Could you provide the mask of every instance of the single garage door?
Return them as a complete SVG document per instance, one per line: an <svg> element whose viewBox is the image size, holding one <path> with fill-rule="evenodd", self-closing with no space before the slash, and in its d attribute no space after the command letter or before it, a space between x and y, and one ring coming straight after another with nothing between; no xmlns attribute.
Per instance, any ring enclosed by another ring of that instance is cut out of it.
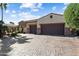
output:
<svg viewBox="0 0 79 59"><path fill-rule="evenodd" d="M63 35L64 33L64 24L42 24L41 27L41 34L52 35Z"/></svg>
<svg viewBox="0 0 79 59"><path fill-rule="evenodd" d="M35 25L30 25L30 33L35 34L36 34L37 30L37 26Z"/></svg>

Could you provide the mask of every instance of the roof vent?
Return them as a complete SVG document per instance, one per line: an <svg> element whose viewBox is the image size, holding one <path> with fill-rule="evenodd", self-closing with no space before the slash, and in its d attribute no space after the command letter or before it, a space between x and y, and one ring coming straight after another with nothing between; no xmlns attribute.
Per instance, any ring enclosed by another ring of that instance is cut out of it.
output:
<svg viewBox="0 0 79 59"><path fill-rule="evenodd" d="M51 16L50 14L50 18L53 18L52 14Z"/></svg>

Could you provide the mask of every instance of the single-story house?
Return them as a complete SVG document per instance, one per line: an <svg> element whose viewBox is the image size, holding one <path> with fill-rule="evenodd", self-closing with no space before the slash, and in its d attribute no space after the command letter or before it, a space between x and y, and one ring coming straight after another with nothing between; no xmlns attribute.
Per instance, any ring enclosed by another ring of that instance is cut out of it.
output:
<svg viewBox="0 0 79 59"><path fill-rule="evenodd" d="M23 29L23 32L28 33L38 34L51 35L70 35L71 33L68 27L67 29L65 26L64 18L63 15L59 14L51 13L38 19L26 21L23 21L19 22L19 27L20 25Z"/></svg>

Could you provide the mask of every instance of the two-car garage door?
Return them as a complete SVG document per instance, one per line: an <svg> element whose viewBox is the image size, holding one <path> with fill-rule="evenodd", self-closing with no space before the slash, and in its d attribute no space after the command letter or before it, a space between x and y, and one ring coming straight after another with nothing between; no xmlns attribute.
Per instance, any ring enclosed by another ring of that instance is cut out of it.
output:
<svg viewBox="0 0 79 59"><path fill-rule="evenodd" d="M41 34L50 35L63 35L64 33L64 24L62 23L57 24L59 23L55 24L41 24Z"/></svg>

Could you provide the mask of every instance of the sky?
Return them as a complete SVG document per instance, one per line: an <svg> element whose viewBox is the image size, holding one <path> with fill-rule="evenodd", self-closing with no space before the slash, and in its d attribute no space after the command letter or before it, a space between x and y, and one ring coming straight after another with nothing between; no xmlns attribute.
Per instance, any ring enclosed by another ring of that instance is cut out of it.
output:
<svg viewBox="0 0 79 59"><path fill-rule="evenodd" d="M33 19L37 19L50 13L52 13L63 14L65 9L67 8L68 4L69 3L8 3L7 8L8 9L4 10L4 21L5 23L14 22L16 24L18 24L18 22L23 21L32 20ZM1 9L0 11L0 16L1 14ZM1 20L1 15L0 18Z"/></svg>

